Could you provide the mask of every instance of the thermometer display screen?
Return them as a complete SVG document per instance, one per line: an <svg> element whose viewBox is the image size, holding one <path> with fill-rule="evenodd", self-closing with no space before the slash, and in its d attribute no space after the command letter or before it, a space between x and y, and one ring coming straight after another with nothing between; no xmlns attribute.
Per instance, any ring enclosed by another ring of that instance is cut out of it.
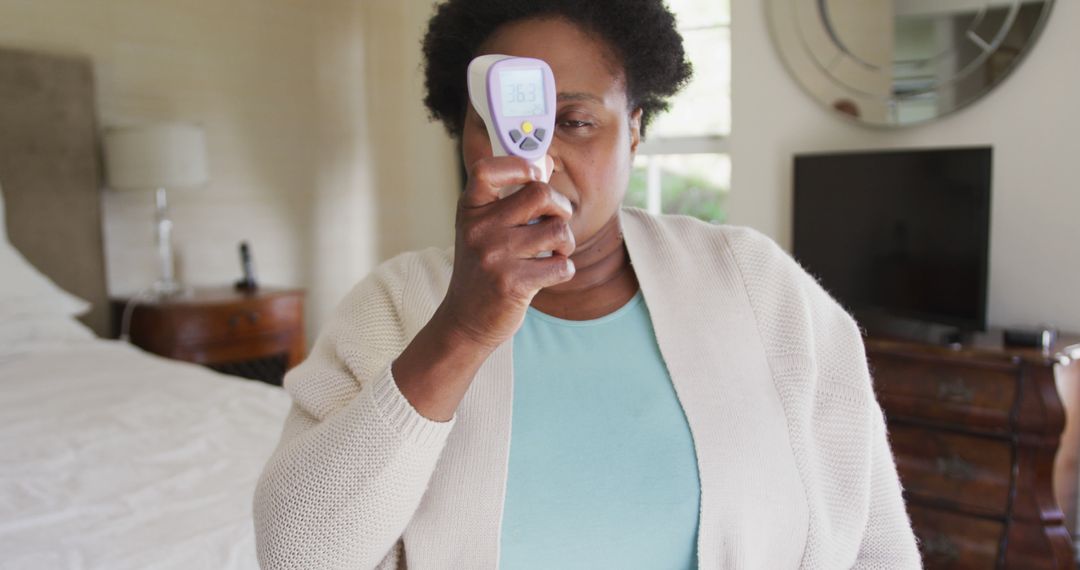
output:
<svg viewBox="0 0 1080 570"><path fill-rule="evenodd" d="M543 73L541 69L508 69L500 72L500 85L502 96L502 115L509 117L536 116L546 114L544 95Z"/></svg>

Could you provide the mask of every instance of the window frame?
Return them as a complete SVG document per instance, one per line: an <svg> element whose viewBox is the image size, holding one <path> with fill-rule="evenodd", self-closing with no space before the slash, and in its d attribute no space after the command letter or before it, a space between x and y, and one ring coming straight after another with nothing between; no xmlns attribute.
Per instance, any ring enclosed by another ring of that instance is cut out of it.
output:
<svg viewBox="0 0 1080 570"><path fill-rule="evenodd" d="M730 143L731 133L723 134L672 136L648 136L638 144L636 155L644 159L646 175L646 210L652 214L662 214L662 193L659 161L651 158L655 156L672 155L698 155L705 154L730 156ZM678 28L679 33L711 29L726 29L730 52L731 26L730 12L724 21L708 25L694 25ZM728 83L730 100L730 75Z"/></svg>

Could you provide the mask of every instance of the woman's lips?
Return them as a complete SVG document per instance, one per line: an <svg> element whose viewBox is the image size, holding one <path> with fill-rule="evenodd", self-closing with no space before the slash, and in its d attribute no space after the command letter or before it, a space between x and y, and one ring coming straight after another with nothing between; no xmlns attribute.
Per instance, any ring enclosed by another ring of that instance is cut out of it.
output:
<svg viewBox="0 0 1080 570"><path fill-rule="evenodd" d="M576 211L576 207L570 199L560 192L556 191L554 193L555 201L559 202L559 205L568 210L572 214Z"/></svg>

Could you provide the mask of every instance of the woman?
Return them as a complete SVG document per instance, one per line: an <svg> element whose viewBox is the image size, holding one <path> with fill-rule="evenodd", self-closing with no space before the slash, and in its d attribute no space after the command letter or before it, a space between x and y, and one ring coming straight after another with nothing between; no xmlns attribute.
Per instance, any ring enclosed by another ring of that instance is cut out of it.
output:
<svg viewBox="0 0 1080 570"><path fill-rule="evenodd" d="M424 44L428 109L460 140L470 177L458 205L455 246L402 254L380 266L348 295L307 359L285 378L295 403L255 496L259 557L265 568L566 568L917 568L920 564L880 411L873 394L856 323L793 260L769 239L751 230L621 207L635 151L648 122L690 75L673 18L659 0L550 1L448 0L431 20ZM541 58L552 67L559 93L548 185L522 158L493 156L483 122L466 101L465 67L474 56L491 53ZM523 183L524 189L499 201L498 189Z"/></svg>

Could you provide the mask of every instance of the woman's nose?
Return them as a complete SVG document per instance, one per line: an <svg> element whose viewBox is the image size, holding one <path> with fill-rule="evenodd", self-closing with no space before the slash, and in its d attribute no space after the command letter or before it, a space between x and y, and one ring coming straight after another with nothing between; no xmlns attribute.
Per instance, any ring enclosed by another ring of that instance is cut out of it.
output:
<svg viewBox="0 0 1080 570"><path fill-rule="evenodd" d="M548 156L553 160L553 168L552 173L563 171L563 163L560 156L558 139L554 138L551 143L548 150Z"/></svg>

